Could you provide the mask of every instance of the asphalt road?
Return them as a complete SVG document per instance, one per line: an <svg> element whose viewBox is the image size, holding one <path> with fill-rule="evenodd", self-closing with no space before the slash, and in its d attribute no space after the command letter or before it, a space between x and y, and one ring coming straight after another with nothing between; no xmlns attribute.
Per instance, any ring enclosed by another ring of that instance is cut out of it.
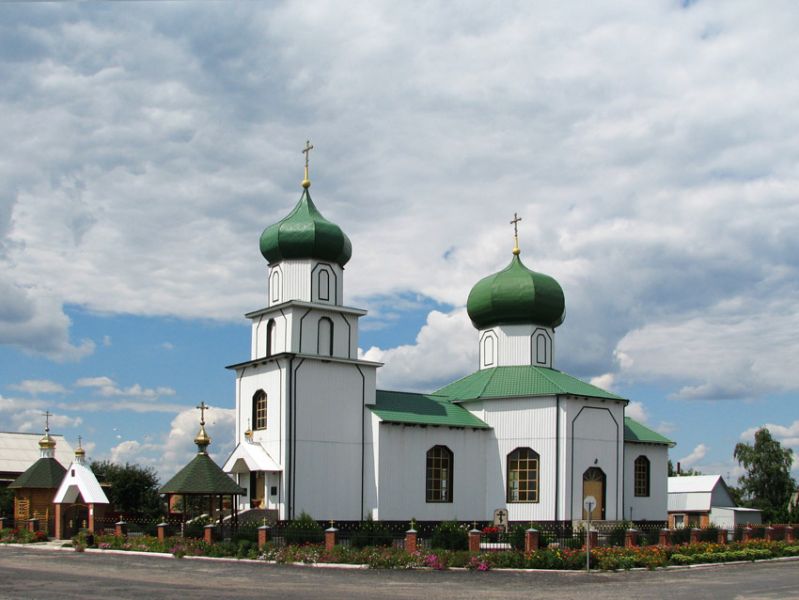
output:
<svg viewBox="0 0 799 600"><path fill-rule="evenodd" d="M627 598L703 599L708 598L765 599L799 599L799 562L793 561L714 566L690 569L601 573L501 572L350 570L229 562L61 551L0 546L0 599L137 599L147 598L184 599L255 598L264 599L337 598L358 599L389 598L430 600L464 598L510 599L524 598L597 600Z"/></svg>

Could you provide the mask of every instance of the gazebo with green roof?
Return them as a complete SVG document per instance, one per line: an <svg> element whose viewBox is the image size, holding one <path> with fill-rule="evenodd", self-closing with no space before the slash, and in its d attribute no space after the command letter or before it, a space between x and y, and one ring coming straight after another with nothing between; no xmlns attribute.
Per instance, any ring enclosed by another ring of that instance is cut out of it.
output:
<svg viewBox="0 0 799 600"><path fill-rule="evenodd" d="M198 453L192 460L159 489L160 493L165 495L170 512L173 510L173 499L179 497L183 499L182 520L186 520L190 505L207 510L212 519L216 513L221 528L224 521L224 499L229 496L231 511L231 526L236 527L238 518L236 496L247 494L209 456L207 450L211 440L205 429L204 411L208 408L203 401L198 407L201 412L200 429L194 440L198 448ZM197 502L190 502L193 498Z"/></svg>

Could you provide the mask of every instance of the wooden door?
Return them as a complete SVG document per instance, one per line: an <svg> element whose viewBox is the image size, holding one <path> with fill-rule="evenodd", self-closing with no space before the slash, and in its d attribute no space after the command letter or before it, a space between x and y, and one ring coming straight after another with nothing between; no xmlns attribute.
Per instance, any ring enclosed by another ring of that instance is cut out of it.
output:
<svg viewBox="0 0 799 600"><path fill-rule="evenodd" d="M596 505L591 514L591 520L605 520L605 475L603 471L596 467L591 467L583 474L583 500L589 496L593 496L596 500ZM583 506L583 521L589 518L588 512Z"/></svg>

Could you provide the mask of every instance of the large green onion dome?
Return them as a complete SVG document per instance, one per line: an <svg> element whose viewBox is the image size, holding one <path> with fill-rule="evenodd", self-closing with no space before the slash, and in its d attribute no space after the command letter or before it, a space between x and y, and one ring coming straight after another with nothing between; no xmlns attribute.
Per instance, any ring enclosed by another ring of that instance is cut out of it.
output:
<svg viewBox="0 0 799 600"><path fill-rule="evenodd" d="M298 203L291 213L280 221L266 228L260 238L260 249L262 254L270 264L286 259L316 259L335 262L342 267L350 260L352 252L351 243L349 239L339 226L325 219L312 201L306 186Z"/></svg>
<svg viewBox="0 0 799 600"><path fill-rule="evenodd" d="M479 281L472 289L467 300L467 311L474 326L479 329L502 324L535 324L554 328L562 323L565 315L565 297L562 289L556 280L549 276L529 270L522 262L515 250L511 263L500 272L488 276Z"/></svg>

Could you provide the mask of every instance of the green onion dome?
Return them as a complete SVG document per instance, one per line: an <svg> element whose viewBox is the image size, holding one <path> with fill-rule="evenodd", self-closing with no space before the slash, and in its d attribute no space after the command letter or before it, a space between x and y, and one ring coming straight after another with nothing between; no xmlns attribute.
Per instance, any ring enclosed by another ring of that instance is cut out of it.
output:
<svg viewBox="0 0 799 600"><path fill-rule="evenodd" d="M311 258L334 262L342 267L350 260L352 252L350 240L337 225L325 219L315 206L306 187L297 205L290 214L280 221L266 228L260 238L260 251L270 264L286 259L306 259Z"/></svg>
<svg viewBox="0 0 799 600"><path fill-rule="evenodd" d="M472 289L467 300L467 311L475 328L481 329L500 324L535 324L554 328L562 323L565 315L565 297L562 289L556 280L549 276L528 270L515 252L510 264L504 270L481 279Z"/></svg>

